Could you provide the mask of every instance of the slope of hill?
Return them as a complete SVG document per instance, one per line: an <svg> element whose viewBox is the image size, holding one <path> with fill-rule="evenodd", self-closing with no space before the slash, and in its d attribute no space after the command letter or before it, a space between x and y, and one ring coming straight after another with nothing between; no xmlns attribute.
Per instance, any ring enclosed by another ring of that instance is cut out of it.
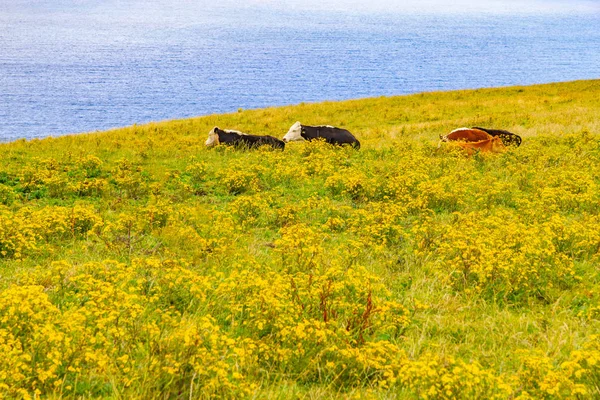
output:
<svg viewBox="0 0 600 400"><path fill-rule="evenodd" d="M496 398L567 398L600 396L600 215L600 80L442 93L291 106L136 126L106 132L0 144L0 393L10 397L190 398L219 397ZM294 122L343 126L360 138L361 151L318 143L288 143L284 152L265 149L245 151L222 147L204 149L204 139L213 126L281 137ZM437 144L438 135L462 126L486 126L507 129L524 137L522 146L499 155L466 155Z"/></svg>

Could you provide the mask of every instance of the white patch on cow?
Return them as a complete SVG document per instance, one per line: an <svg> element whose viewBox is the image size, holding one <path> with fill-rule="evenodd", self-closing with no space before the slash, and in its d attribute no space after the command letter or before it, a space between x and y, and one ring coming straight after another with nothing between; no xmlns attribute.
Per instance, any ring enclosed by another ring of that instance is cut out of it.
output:
<svg viewBox="0 0 600 400"><path fill-rule="evenodd" d="M283 138L282 140L285 142L298 141L304 140L304 139L301 135L301 123L299 122L295 122L291 127L287 133Z"/></svg>
<svg viewBox="0 0 600 400"><path fill-rule="evenodd" d="M215 127L209 132L208 137L208 138L205 143L205 146L210 147L215 146L219 144L219 140L218 135L216 132L217 127Z"/></svg>
<svg viewBox="0 0 600 400"><path fill-rule="evenodd" d="M246 133L244 133L240 131L234 130L224 129L225 132L230 133L235 133L239 135L249 135Z"/></svg>
<svg viewBox="0 0 600 400"><path fill-rule="evenodd" d="M467 130L471 130L471 128L463 127L461 128L456 129L452 131L447 135L460 131Z"/></svg>

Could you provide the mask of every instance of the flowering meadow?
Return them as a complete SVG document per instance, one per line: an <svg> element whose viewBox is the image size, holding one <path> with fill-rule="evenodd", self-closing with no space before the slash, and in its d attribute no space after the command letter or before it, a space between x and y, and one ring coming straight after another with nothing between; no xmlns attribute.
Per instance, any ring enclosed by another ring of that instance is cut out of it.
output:
<svg viewBox="0 0 600 400"><path fill-rule="evenodd" d="M546 85L440 93L291 106L136 126L111 131L0 144L0 399L52 398L175 399L205 398L510 399L579 399L600 398L600 80ZM327 124L348 128L362 143L360 150L317 142L288 143L285 150L204 148L205 136L213 126L281 137L296 120L312 125ZM438 136L461 126L492 126L522 135L523 144L504 153L467 155L448 144L438 147Z"/></svg>

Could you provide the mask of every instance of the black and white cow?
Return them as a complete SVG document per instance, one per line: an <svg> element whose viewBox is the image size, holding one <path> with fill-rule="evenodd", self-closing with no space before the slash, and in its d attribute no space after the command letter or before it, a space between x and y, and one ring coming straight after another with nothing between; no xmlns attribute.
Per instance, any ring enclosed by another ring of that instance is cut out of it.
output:
<svg viewBox="0 0 600 400"><path fill-rule="evenodd" d="M483 131L494 137L500 137L502 143L506 146L514 146L519 147L522 141L521 137L513 133L509 132L505 130L491 129L478 127L474 127L471 129L475 129Z"/></svg>
<svg viewBox="0 0 600 400"><path fill-rule="evenodd" d="M233 130L224 130L214 127L209 133L208 138L205 143L208 148L220 144L232 145L240 147L255 148L264 145L268 145L274 148L283 150L285 146L284 142L272 136L263 136L251 135Z"/></svg>
<svg viewBox="0 0 600 400"><path fill-rule="evenodd" d="M309 141L318 138L323 138L327 143L340 145L349 144L358 149L360 148L360 142L347 130L330 126L313 126L303 125L299 122L295 122L283 138L284 142L307 140Z"/></svg>

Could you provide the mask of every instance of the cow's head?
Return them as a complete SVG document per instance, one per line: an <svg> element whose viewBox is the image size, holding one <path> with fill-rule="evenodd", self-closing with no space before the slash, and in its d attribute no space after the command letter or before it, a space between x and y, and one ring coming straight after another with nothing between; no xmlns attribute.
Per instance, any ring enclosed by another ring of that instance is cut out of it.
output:
<svg viewBox="0 0 600 400"><path fill-rule="evenodd" d="M218 127L214 127L209 133L208 138L205 143L205 146L210 147L215 146L219 144L219 137L217 132L219 129Z"/></svg>
<svg viewBox="0 0 600 400"><path fill-rule="evenodd" d="M295 122L291 127L287 133L282 139L284 142L299 141L303 140L305 139L301 136L302 130L302 126L300 122Z"/></svg>

